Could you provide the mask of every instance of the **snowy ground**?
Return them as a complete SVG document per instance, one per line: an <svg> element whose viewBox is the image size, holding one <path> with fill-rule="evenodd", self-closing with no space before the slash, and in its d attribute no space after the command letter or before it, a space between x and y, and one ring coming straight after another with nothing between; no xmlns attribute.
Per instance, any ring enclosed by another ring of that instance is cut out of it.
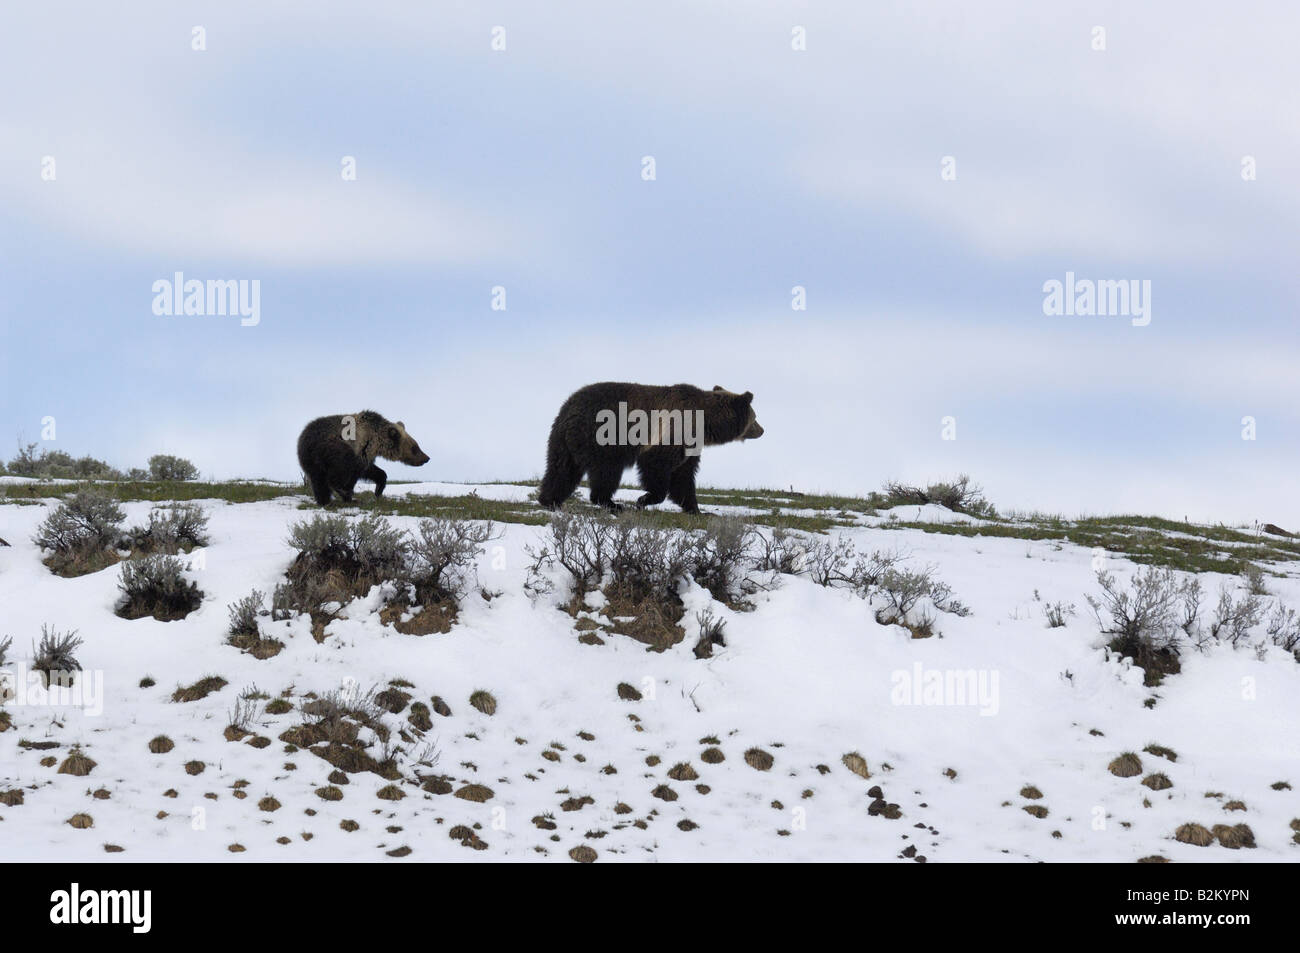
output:
<svg viewBox="0 0 1300 953"><path fill-rule="evenodd" d="M879 529L872 525L846 530L863 550L902 548L915 564L932 564L972 613L939 616L940 637L915 641L900 627L878 625L867 601L791 576L744 614L711 604L727 621L727 646L705 661L693 657L695 612L712 600L692 583L684 590L686 639L662 655L615 634L602 645L582 644L558 592L532 602L524 590L527 545L537 545L545 528L509 524L480 560L479 579L497 598L469 598L448 635L405 636L379 622L375 597L352 604L318 645L305 622L265 624L287 648L263 661L225 644L228 605L255 588L270 593L291 561L286 527L306 515L299 497L239 504L205 500L212 540L193 576L205 594L201 608L179 622L116 617L117 567L71 580L52 575L29 539L53 504L0 506L0 637L14 635L9 667L27 661L42 624L79 631L88 685L102 675L103 697L90 707L7 704L13 727L0 733L0 792L22 790L22 804L0 807L0 850L11 860L390 860L387 852L410 847L409 860L568 859L571 848L587 844L601 860L887 860L1129 861L1157 853L1173 860L1281 861L1300 857L1288 823L1300 814L1300 782L1300 663L1279 648L1186 652L1182 672L1146 689L1141 671L1107 654L1083 596L1096 591L1091 552L1070 544ZM317 797L333 767L306 750L289 753L278 735L299 722L301 696L349 685L382 687L399 677L417 702L439 694L452 708L416 746L437 745L436 773L492 789L482 803L400 782L404 799L379 800L387 780L354 773L336 802ZM976 673L989 693L974 704L933 704L900 695L900 680L919 672ZM287 691L295 711L255 719L265 747L222 737L238 691L253 685L274 697ZM1250 851L1177 844L1172 832L1186 822L1250 825L1259 846ZM414 484L389 491L526 500L529 487ZM230 684L198 702L171 703L173 689L218 674ZM74 744L97 763L85 777L56 773ZM1124 750L1141 753L1142 775L1116 778L1106 766ZM1063 628L1047 628L1042 604L1061 600L1080 608ZM1300 578L1268 578L1270 591L1291 606L1300 606ZM902 507L900 520L953 518L939 507ZM490 690L499 705L490 717L467 703L475 689ZM447 834L456 824L469 826L487 848L472 850ZM902 817L867 814L875 785ZM759 772L743 758L750 747L772 755L772 769ZM852 773L840 760L851 751L864 756L871 778ZM146 521L151 503L125 503L128 524ZM1138 782L1159 770L1174 784L1154 792ZM1142 752L1152 742L1177 751L1176 763ZM152 754L147 743L160 734L176 742L167 754ZM668 772L684 761L699 778L675 781ZM641 690L639 702L619 699L619 682ZM1117 553L1108 562L1125 579L1132 567ZM719 747L726 760L706 764L700 753ZM81 812L94 826L76 830L67 820ZM1225 577L1205 576L1211 595Z"/></svg>

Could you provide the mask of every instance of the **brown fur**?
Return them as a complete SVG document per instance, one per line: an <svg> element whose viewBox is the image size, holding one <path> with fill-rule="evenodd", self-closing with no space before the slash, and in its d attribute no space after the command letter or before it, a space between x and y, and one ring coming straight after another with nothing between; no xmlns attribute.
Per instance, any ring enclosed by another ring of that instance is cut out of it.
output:
<svg viewBox="0 0 1300 953"><path fill-rule="evenodd" d="M363 411L355 414L322 417L308 423L298 440L298 459L319 504L326 505L334 492L345 502L352 502L354 486L360 478L375 482L376 496L382 496L388 475L373 462L379 457L419 467L430 460L401 422L391 422L374 411Z"/></svg>
<svg viewBox="0 0 1300 953"><path fill-rule="evenodd" d="M717 386L710 391L683 384L663 386L608 382L585 386L566 399L556 417L550 433L546 471L539 494L539 502L550 509L560 506L586 474L590 481L592 502L617 511L612 499L625 468L636 465L645 493L638 501L637 506L655 505L668 497L686 512L699 512L695 494L695 478L700 459L697 453L687 453L682 425L688 414L693 425L696 411L703 413L703 435L690 435L705 447L760 437L763 433L752 406L753 393L738 394ZM632 443L629 425L628 442L602 443L602 415L617 415L621 406L629 421L640 411L649 425L644 441Z"/></svg>

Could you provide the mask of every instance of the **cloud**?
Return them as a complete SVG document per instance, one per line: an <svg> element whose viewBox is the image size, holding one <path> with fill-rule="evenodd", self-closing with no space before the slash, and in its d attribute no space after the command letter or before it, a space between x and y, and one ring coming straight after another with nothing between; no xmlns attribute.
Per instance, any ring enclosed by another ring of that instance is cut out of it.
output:
<svg viewBox="0 0 1300 953"><path fill-rule="evenodd" d="M894 476L918 481L969 469L1004 506L1173 510L1225 520L1286 499L1297 424L1291 382L1300 341L1277 330L1292 309L1300 180L1300 125L1282 120L1300 68L1289 47L1300 13L1267 7L1185 9L1181 4L714 2L433 5L323 0L310 10L247 2L184 9L171 3L27 5L11 12L0 82L13 90L0 129L0 201L16 238L9 310L26 318L21 336L65 373L47 386L25 355L17 369L23 420L49 403L88 444L69 448L129 464L160 450L186 454L212 473L294 476L293 439L309 417L368 406L405 418L435 461L411 476L498 478L537 473L549 417L569 390L598 377L752 388L767 434L760 443L705 454L706 481L865 491ZM178 268L198 277L200 258L267 266L263 302L277 307L256 330L149 320L148 281ZM1153 278L1153 323L1041 316L1041 282L1070 268L1086 277ZM509 280L512 312L486 315L484 271ZM814 311L792 315L782 294L807 281ZM636 163L647 152L660 158L661 181L640 183ZM371 358L359 335L380 335L399 363ZM1248 447L1235 433L1242 415L1260 419L1260 441ZM139 380L172 397L142 411ZM938 419L958 416L960 440L940 443ZM1260 180L1246 184L1238 172L1243 154L1258 158ZM358 154L358 182L339 179L341 155ZM193 23L207 25L209 50L188 49ZM38 178L41 156L57 157L58 182ZM490 29L506 26L508 51L490 52ZM808 51L790 50L792 26L807 26ZM942 156L957 157L958 181L939 179ZM1104 54L1088 46L1096 24L1108 29ZM102 270L82 285L77 267Z"/></svg>
<svg viewBox="0 0 1300 953"><path fill-rule="evenodd" d="M518 254L527 227L497 211L439 195L436 187L376 179L363 163L359 181L342 181L340 157L320 155L315 166L304 160L267 160L252 152L223 146L196 132L150 144L145 161L124 144L151 142L147 132L119 129L111 141L84 127L63 131L55 153L57 180L51 183L39 180L39 157L46 153L34 129L0 128L0 146L8 156L24 156L30 168L25 182L15 182L12 174L2 195L11 215L24 214L32 224L62 231L67 239L97 243L121 252L167 258L206 256L253 261L269 265L459 265L502 260Z"/></svg>

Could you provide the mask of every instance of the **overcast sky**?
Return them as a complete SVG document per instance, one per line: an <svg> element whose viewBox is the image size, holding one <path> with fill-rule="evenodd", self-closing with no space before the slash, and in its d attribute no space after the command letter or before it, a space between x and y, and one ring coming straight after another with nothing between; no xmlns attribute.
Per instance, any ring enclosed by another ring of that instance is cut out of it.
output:
<svg viewBox="0 0 1300 953"><path fill-rule="evenodd" d="M705 452L700 483L862 493L893 477L922 482L969 471L998 506L1075 514L1142 511L1203 520L1272 521L1300 530L1297 293L1300 289L1300 61L1292 52L1300 11L1277 3L793 2L567 2L43 3L0 13L0 319L4 320L0 455L41 436L43 417L56 419L56 448L133 467L160 450L190 457L206 475L298 477L294 441L308 418L370 407L404 422L433 460L420 470L389 466L391 478L510 479L541 475L547 427L564 396L584 383L607 379L753 390L763 439ZM236 316L156 316L152 284L179 271L188 278L260 281L260 323L243 327ZM1044 283L1080 279L1150 282L1149 324L1124 315L1044 315ZM806 311L791 308L794 287L806 288ZM506 311L491 308L496 286L505 287ZM356 180L342 177L344 156L355 157Z"/></svg>

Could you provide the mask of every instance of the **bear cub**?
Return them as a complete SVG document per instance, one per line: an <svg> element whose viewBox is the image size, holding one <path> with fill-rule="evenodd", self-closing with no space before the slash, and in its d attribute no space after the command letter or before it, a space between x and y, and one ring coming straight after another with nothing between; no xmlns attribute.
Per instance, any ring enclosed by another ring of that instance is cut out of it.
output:
<svg viewBox="0 0 1300 953"><path fill-rule="evenodd" d="M393 423L374 411L367 410L354 414L326 416L315 419L303 429L297 444L298 461L310 484L316 502L321 505L329 504L333 491L346 503L352 503L355 484L360 478L375 482L375 497L381 497L387 481L387 474L374 463L377 457L404 463L411 466L422 466L430 459L407 432L402 422Z"/></svg>
<svg viewBox="0 0 1300 953"><path fill-rule="evenodd" d="M688 513L699 513L695 485L702 447L761 437L764 431L758 423L752 405L753 393L737 394L716 385L711 392L686 384L664 386L608 382L587 385L574 393L562 404L550 431L545 472L539 494L540 505L555 510L573 493L585 474L589 481L591 502L616 512L622 508L612 501L626 467L636 465L644 493L636 502L637 507L653 506L668 498Z"/></svg>

